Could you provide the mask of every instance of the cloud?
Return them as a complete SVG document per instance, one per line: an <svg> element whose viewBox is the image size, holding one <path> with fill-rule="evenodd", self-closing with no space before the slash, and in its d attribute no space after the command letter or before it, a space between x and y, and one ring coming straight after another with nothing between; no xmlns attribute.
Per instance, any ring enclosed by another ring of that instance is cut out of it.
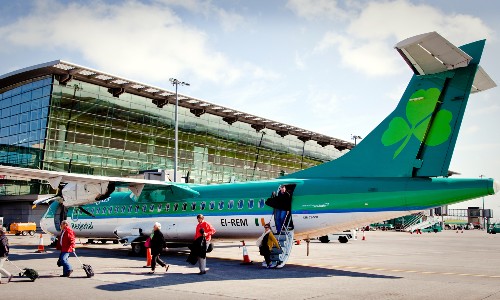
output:
<svg viewBox="0 0 500 300"><path fill-rule="evenodd" d="M313 52L319 55L328 52L336 52L339 56L343 66L371 76L386 76L400 73L404 68L394 51L387 45L394 45L398 42L410 36L432 31L437 31L451 42L458 45L485 38L490 38L493 31L480 19L471 15L455 14L424 4L414 4L406 0L380 1L371 1L364 3L367 5L357 5L353 2L347 0L341 8L338 1L324 1L318 0L311 5L309 1L301 0L290 0L287 5L297 16L307 19L335 16L341 16L341 20L345 22L345 29L341 30L336 29L327 31L317 43Z"/></svg>
<svg viewBox="0 0 500 300"><path fill-rule="evenodd" d="M338 3L340 2L348 4L351 2L349 1L325 0L289 0L286 5L287 9L288 8L300 17L310 20L314 20L319 17L332 20L346 20L349 16L349 12L343 7Z"/></svg>
<svg viewBox="0 0 500 300"><path fill-rule="evenodd" d="M220 80L231 82L241 77L242 70L230 63L227 57L222 53L212 49L209 45L207 36L203 31L183 23L182 19L169 7L160 3L156 3L147 5L138 1L129 1L114 5L96 1L64 5L56 1L45 2L41 0L30 14L19 18L16 22L0 28L0 38L5 41L2 45L37 48L42 47L57 49L62 53L70 51L81 53L90 63L106 70L112 70L117 73L137 77L137 74L147 74L148 80L163 81L176 74L189 74L210 81Z"/></svg>

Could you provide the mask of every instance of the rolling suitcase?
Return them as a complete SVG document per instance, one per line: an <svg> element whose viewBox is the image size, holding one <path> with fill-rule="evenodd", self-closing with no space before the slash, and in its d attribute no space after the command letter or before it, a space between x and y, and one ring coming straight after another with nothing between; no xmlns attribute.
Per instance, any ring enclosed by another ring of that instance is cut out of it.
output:
<svg viewBox="0 0 500 300"><path fill-rule="evenodd" d="M81 260L79 258L76 253L76 251L73 252L75 256L82 266L83 270L85 271L87 278L90 278L94 276L94 272L91 266L87 264L83 264Z"/></svg>
<svg viewBox="0 0 500 300"><path fill-rule="evenodd" d="M7 258L8 261L15 267L20 271L19 276L21 277L25 276L27 277L33 282L39 277L38 272L35 270L30 268L26 268L22 269L20 268L9 259Z"/></svg>

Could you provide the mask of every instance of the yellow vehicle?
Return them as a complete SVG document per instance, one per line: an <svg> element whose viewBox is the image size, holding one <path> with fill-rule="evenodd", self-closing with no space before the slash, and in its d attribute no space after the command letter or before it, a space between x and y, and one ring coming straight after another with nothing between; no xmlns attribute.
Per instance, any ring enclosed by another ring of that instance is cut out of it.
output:
<svg viewBox="0 0 500 300"><path fill-rule="evenodd" d="M25 236L29 234L29 235L33 236L35 234L36 228L36 223L32 222L28 222L24 223L11 223L9 232L12 234Z"/></svg>

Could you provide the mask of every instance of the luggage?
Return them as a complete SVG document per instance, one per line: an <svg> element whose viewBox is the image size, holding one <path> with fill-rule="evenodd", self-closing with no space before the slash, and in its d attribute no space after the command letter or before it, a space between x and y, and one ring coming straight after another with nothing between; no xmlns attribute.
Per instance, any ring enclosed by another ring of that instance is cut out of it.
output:
<svg viewBox="0 0 500 300"><path fill-rule="evenodd" d="M81 260L79 258L76 253L76 251L73 252L75 256L82 266L82 267L86 274L87 278L90 278L94 276L94 272L91 266L92 265L84 264L83 264Z"/></svg>
<svg viewBox="0 0 500 300"><path fill-rule="evenodd" d="M7 259L10 263L20 271L19 276L21 277L25 276L29 278L33 283L39 276L38 272L35 270L30 268L26 268L22 269L20 268L9 259Z"/></svg>

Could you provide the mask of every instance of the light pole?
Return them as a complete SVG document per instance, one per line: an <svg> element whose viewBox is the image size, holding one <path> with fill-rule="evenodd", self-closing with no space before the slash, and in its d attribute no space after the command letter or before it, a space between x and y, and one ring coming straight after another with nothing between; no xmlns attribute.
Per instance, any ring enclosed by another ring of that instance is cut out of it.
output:
<svg viewBox="0 0 500 300"><path fill-rule="evenodd" d="M362 138L361 136L357 135L351 135L351 139L355 140L354 141L354 146L356 146L358 138L360 141Z"/></svg>
<svg viewBox="0 0 500 300"><path fill-rule="evenodd" d="M182 82L176 79L172 78L168 79L175 87L175 97L176 101L175 106L175 133L174 140L175 138L174 159L174 182L177 182L177 174L178 152L178 85L183 85L190 86L190 84L185 82Z"/></svg>
<svg viewBox="0 0 500 300"><path fill-rule="evenodd" d="M484 203L484 195L482 198L482 212L483 226L483 230L485 229L486 225L486 219L484 215L485 204ZM481 175L479 176L481 179L486 176L484 175Z"/></svg>

